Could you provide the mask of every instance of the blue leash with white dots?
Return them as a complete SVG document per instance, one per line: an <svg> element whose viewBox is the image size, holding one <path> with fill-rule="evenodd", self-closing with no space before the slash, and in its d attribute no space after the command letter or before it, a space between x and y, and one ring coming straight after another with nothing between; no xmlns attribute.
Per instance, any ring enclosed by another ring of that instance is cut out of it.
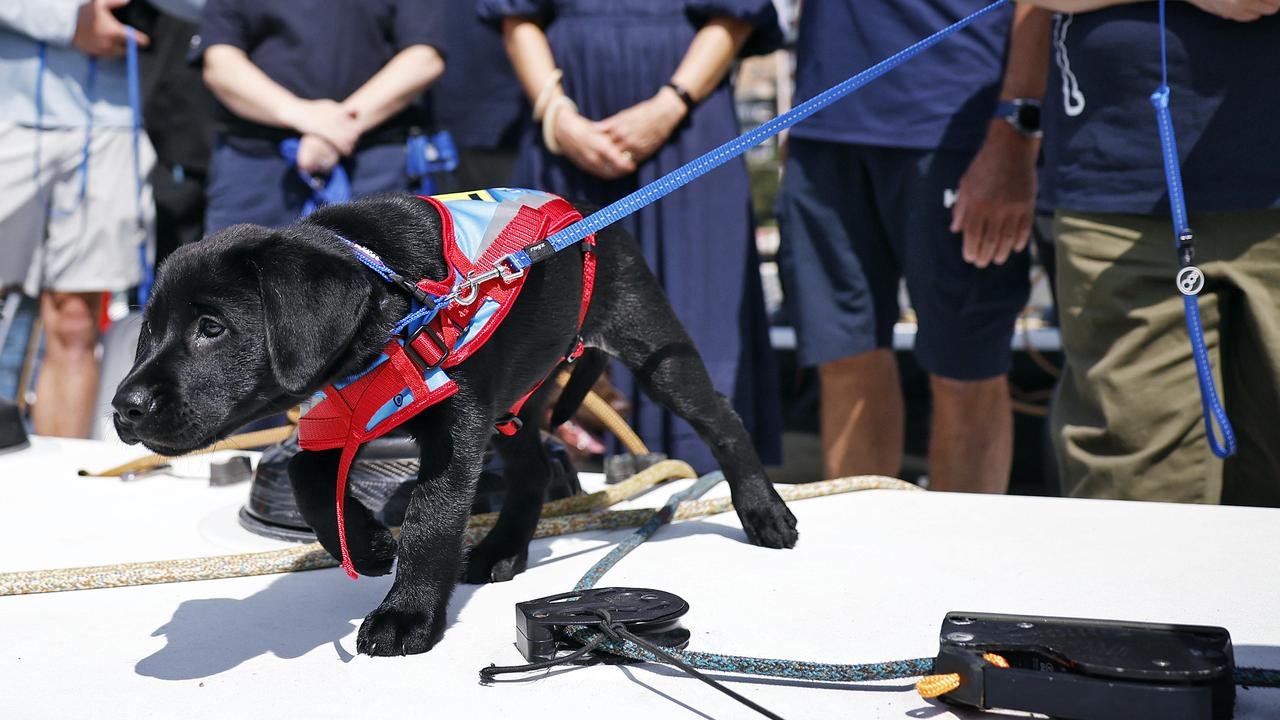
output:
<svg viewBox="0 0 1280 720"><path fill-rule="evenodd" d="M1213 454L1224 459L1236 452L1235 434L1218 395L1206 346L1197 297L1206 282L1203 272L1194 265L1194 234L1188 223L1185 195L1183 189L1176 138L1172 122L1166 44L1166 0L1159 0L1159 18L1162 82L1150 98L1155 109L1179 261L1176 286L1183 295L1186 326L1190 337L1200 390L1206 432ZM1214 427L1215 421L1223 437L1220 443Z"/></svg>

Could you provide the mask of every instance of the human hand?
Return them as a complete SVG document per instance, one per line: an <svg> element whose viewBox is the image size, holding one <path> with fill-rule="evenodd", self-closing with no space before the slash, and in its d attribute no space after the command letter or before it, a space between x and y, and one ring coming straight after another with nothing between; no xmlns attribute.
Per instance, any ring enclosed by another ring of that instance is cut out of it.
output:
<svg viewBox="0 0 1280 720"><path fill-rule="evenodd" d="M308 134L302 136L299 142L296 161L297 167L301 170L311 175L327 175L340 161L341 156L338 150L325 139L317 135Z"/></svg>
<svg viewBox="0 0 1280 720"><path fill-rule="evenodd" d="M663 87L655 96L623 110L598 123L601 130L625 153L630 153L633 162L640 163L648 159L666 142L687 113L687 108L676 92L668 87Z"/></svg>
<svg viewBox="0 0 1280 720"><path fill-rule="evenodd" d="M131 0L88 0L78 8L77 23L71 43L74 48L90 56L106 58L114 58L125 54L127 39L127 28L112 14L112 10L127 5ZM147 47L151 41L145 33L135 30L135 37L140 47Z"/></svg>
<svg viewBox="0 0 1280 720"><path fill-rule="evenodd" d="M959 182L950 230L954 233L963 232L963 256L965 261L983 269L991 263L1003 264L1012 253L1024 249L1029 239L1033 219L1036 190L1036 175L1035 164L1040 140L1021 135L1003 120L994 120L984 143Z"/></svg>
<svg viewBox="0 0 1280 720"><path fill-rule="evenodd" d="M362 131L356 118L356 111L345 108L337 102L329 99L320 100L299 100L289 115L288 124L304 136L313 134L326 141L342 156L347 156L353 153Z"/></svg>
<svg viewBox="0 0 1280 720"><path fill-rule="evenodd" d="M1240 22L1249 22L1257 20L1264 16L1275 15L1280 9L1280 0L1191 0L1189 1L1203 11L1228 19Z"/></svg>
<svg viewBox="0 0 1280 720"><path fill-rule="evenodd" d="M558 114L554 121L547 118L543 122L555 122L555 136L564 155L574 164L583 170L602 179L615 179L635 172L636 167L633 159L600 128L600 124L583 117L570 105L556 105L551 109Z"/></svg>

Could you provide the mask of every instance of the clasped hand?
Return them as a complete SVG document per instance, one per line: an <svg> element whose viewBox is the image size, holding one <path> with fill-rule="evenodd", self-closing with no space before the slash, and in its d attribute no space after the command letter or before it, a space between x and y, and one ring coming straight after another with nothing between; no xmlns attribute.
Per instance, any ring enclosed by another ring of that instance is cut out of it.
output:
<svg viewBox="0 0 1280 720"><path fill-rule="evenodd" d="M297 121L294 125L301 135L296 164L301 170L314 175L326 174L344 157L353 153L360 138L361 129L356 112L333 100L323 99L319 100L302 100L296 113Z"/></svg>
<svg viewBox="0 0 1280 720"><path fill-rule="evenodd" d="M614 179L634 173L638 165L653 156L675 131L684 116L684 105L675 94L664 90L653 97L623 110L601 121L593 121L582 116L569 106L563 106L557 119L556 137L566 157L582 170L603 179Z"/></svg>

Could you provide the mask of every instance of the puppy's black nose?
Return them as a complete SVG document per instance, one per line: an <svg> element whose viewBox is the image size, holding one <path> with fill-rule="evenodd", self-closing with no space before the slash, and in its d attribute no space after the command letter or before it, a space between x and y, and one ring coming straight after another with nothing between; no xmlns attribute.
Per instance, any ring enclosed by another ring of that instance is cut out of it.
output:
<svg viewBox="0 0 1280 720"><path fill-rule="evenodd" d="M147 415L155 411L156 407L156 399L152 392L140 387L134 386L120 389L113 398L112 404L120 420L126 424L131 425L137 422Z"/></svg>

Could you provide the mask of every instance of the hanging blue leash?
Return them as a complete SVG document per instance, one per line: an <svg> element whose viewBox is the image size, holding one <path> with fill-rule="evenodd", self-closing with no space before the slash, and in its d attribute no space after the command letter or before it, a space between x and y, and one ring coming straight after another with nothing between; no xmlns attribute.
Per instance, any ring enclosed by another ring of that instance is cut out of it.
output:
<svg viewBox="0 0 1280 720"><path fill-rule="evenodd" d="M1166 0L1159 0L1159 21L1162 83L1150 98L1155 109L1174 229L1179 265L1176 281L1179 292L1183 295L1186 325L1190 337L1199 385L1206 431L1212 452L1219 458L1227 458L1235 453L1236 441L1232 426L1219 399L1206 347L1197 298L1205 283L1203 272L1194 263L1194 233L1189 226L1175 134L1169 105L1170 97L1166 43ZM1221 444L1215 431L1215 421L1221 432Z"/></svg>
<svg viewBox="0 0 1280 720"><path fill-rule="evenodd" d="M136 222L139 232L145 232L145 216L142 201L145 182L141 171L142 105L137 39L135 29L126 25L126 67L128 94L132 117L131 122ZM78 172L79 182L77 203L83 203L87 195L94 124L94 108L98 68L98 58L88 56L85 80L83 88L86 100L85 132ZM37 74L34 94L36 138L34 181L38 188L41 183L41 140L39 133L44 130L44 81L47 70L47 45L42 42L37 44ZM145 304L154 280L154 271L148 255L148 246L144 241L139 248L139 259L142 270L142 278L138 286L139 304ZM65 217L71 212L50 207L49 214L55 217Z"/></svg>
<svg viewBox="0 0 1280 720"><path fill-rule="evenodd" d="M85 81L82 87L86 100L85 132L82 148L82 159L77 171L79 184L77 203L83 202L87 192L89 165L93 128L93 107L96 96L97 58L89 57L87 61ZM37 75L35 89L35 128L39 134L44 128L44 80L47 70L47 45L42 42L37 44ZM38 134L35 145L35 166L34 175L35 183L39 188L42 162L41 157L41 138ZM60 210L49 205L48 212L51 217L66 217L72 213L68 210Z"/></svg>
<svg viewBox="0 0 1280 720"><path fill-rule="evenodd" d="M134 28L126 25L126 69L129 101L132 114L131 126L132 140L132 161L135 184L135 208L137 229L141 233L145 233L145 216L143 206L143 194L145 183L141 169L142 109L142 100L137 40ZM139 259L142 270L142 277L138 286L138 305L145 305L154 281L154 267L149 256L148 243L144 242L139 247ZM85 162L87 168L87 153Z"/></svg>
<svg viewBox="0 0 1280 720"><path fill-rule="evenodd" d="M312 194L304 203L300 216L306 217L323 205L348 202L354 199L349 174L341 163L335 164L326 180L314 176L297 166L297 156L300 143L300 138L289 138L280 142L278 149L281 155L289 164L294 166L300 179L311 188Z"/></svg>

